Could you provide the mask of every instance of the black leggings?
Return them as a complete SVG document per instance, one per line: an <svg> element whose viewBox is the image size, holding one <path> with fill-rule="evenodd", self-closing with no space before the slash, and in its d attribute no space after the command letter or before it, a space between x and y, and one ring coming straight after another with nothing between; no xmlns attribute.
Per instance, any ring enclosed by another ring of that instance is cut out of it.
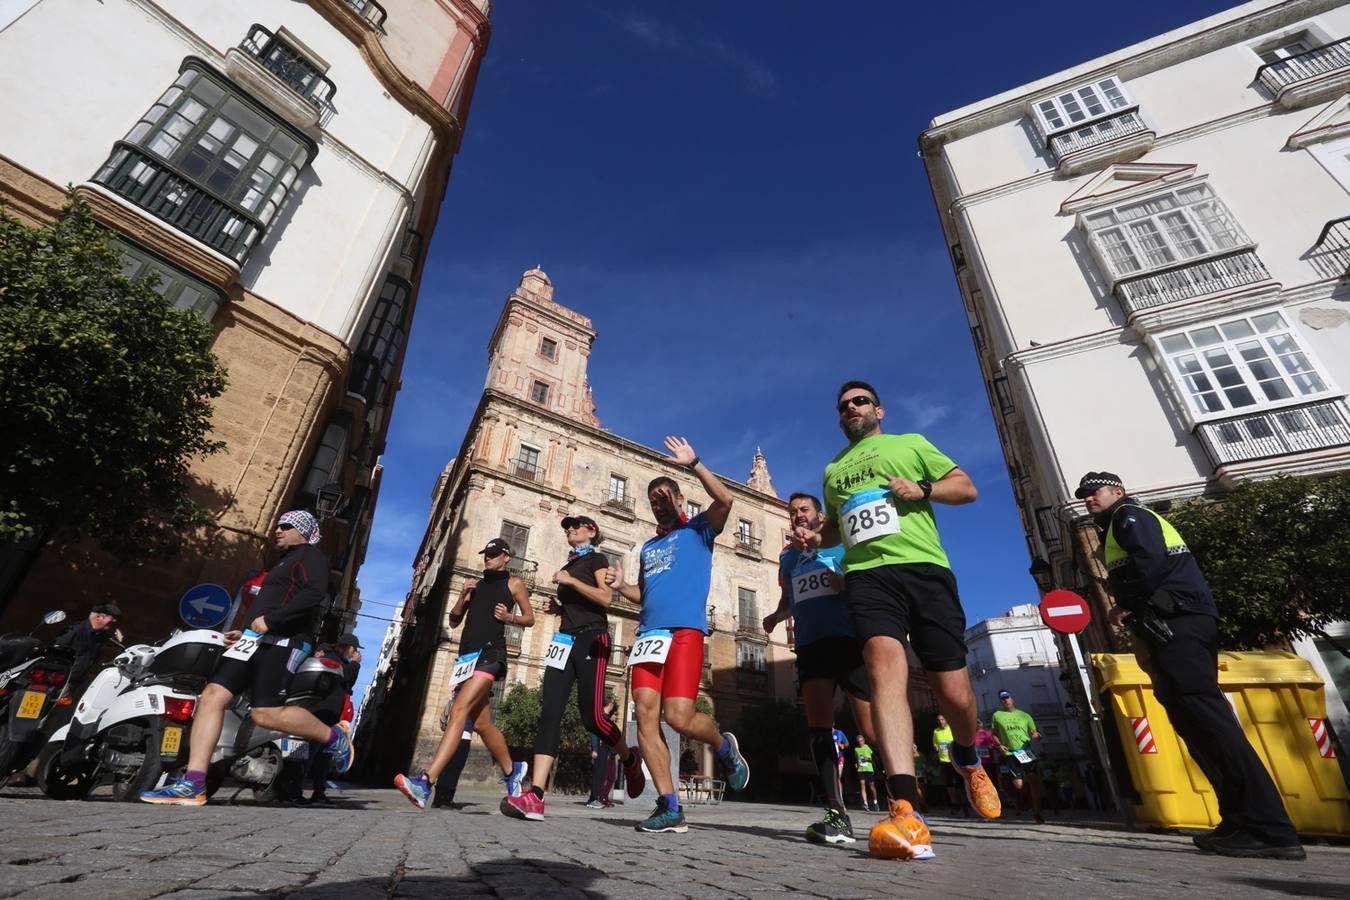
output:
<svg viewBox="0 0 1350 900"><path fill-rule="evenodd" d="M543 678L542 695L542 710L535 745L535 754L557 757L561 741L561 724L566 704L574 682L577 686L577 696L581 721L584 727L611 747L620 747L622 735L615 723L603 715L605 678L610 649L609 634L605 629L588 629L577 634L564 669L547 667Z"/></svg>

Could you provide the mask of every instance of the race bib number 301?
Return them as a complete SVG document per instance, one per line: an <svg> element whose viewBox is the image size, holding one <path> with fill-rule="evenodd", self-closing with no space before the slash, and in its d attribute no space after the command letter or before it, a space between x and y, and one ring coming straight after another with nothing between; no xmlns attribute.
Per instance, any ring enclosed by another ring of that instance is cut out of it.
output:
<svg viewBox="0 0 1350 900"><path fill-rule="evenodd" d="M449 686L453 687L467 680L473 674L481 651L458 656L451 675Z"/></svg>
<svg viewBox="0 0 1350 900"><path fill-rule="evenodd" d="M242 636L224 653L223 658L244 661L249 660L256 652L260 642L261 634L250 629L244 631Z"/></svg>
<svg viewBox="0 0 1350 900"><path fill-rule="evenodd" d="M558 669L565 669L574 641L573 636L561 633L555 633L552 638L546 650L545 661L546 666Z"/></svg>
<svg viewBox="0 0 1350 900"><path fill-rule="evenodd" d="M895 506L893 495L886 489L872 489L854 494L842 507L840 513L840 524L845 547L850 548L865 541L900 533L900 517Z"/></svg>
<svg viewBox="0 0 1350 900"><path fill-rule="evenodd" d="M663 664L667 658L673 639L673 633L668 630L651 630L639 634L627 661L630 666L644 663L657 664Z"/></svg>

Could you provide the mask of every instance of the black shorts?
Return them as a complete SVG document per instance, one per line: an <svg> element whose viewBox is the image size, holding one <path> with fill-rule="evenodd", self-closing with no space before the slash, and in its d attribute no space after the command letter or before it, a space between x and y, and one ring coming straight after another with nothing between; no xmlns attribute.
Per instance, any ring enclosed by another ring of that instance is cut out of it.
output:
<svg viewBox="0 0 1350 900"><path fill-rule="evenodd" d="M890 637L912 647L927 672L955 671L965 667L967 650L964 638L966 618L958 596L956 580L950 569L929 562L882 566L846 573L846 594L850 619L860 642L879 636Z"/></svg>
<svg viewBox="0 0 1350 900"><path fill-rule="evenodd" d="M253 708L269 708L285 706L288 687L293 675L313 648L298 639L291 639L283 643L260 643L253 655L247 660L221 658L211 678L211 683L220 685L236 696L247 692Z"/></svg>
<svg viewBox="0 0 1350 900"><path fill-rule="evenodd" d="M1003 771L1014 780L1022 780L1028 775L1039 772L1039 759L1035 759L1029 763L1022 763L1009 753L1003 757L1002 763Z"/></svg>
<svg viewBox="0 0 1350 900"><path fill-rule="evenodd" d="M859 643L855 639L840 637L823 638L796 649L796 663L799 683L820 679L831 680L851 696L864 701L870 700L870 687Z"/></svg>
<svg viewBox="0 0 1350 900"><path fill-rule="evenodd" d="M868 772L861 772L857 772L859 781L865 783L874 783L878 781L879 777L878 773L874 771Z"/></svg>

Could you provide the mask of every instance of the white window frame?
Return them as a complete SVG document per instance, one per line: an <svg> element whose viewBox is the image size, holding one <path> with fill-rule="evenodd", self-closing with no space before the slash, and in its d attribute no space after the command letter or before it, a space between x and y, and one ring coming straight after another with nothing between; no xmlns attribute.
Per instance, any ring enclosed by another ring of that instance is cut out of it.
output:
<svg viewBox="0 0 1350 900"><path fill-rule="evenodd" d="M1042 137L1046 139L1053 135L1078 128L1138 106L1116 75L1110 75L1074 85L1068 89L1034 99L1030 105L1033 118ZM1094 105L1098 111L1092 112Z"/></svg>
<svg viewBox="0 0 1350 900"><path fill-rule="evenodd" d="M1169 268L1196 263L1216 256L1229 254L1256 246L1242 228L1230 209L1206 181L1202 178L1111 206L1085 210L1078 215L1078 226L1086 238L1101 269L1113 283Z"/></svg>
<svg viewBox="0 0 1350 900"><path fill-rule="evenodd" d="M1310 154L1346 192L1350 194L1350 137L1324 142L1308 148Z"/></svg>
<svg viewBox="0 0 1350 900"><path fill-rule="evenodd" d="M742 544L750 544L754 536L753 524L748 520L742 519L738 519L737 524L737 540Z"/></svg>
<svg viewBox="0 0 1350 900"><path fill-rule="evenodd" d="M686 500L686 515L692 519L703 511L703 505L695 501L690 500Z"/></svg>
<svg viewBox="0 0 1350 900"><path fill-rule="evenodd" d="M1296 406L1344 396L1299 329L1291 311L1281 307L1266 307L1190 325L1149 336L1150 349L1164 370L1192 425ZM1262 387L1262 383L1239 348L1257 342L1266 355L1261 361L1271 365L1292 396L1271 400ZM1211 361L1205 358L1204 351L1225 350L1232 369L1241 381L1225 385L1220 382ZM1206 329L1219 329L1221 340L1198 347L1194 337ZM1229 337L1221 333L1224 327L1244 322L1251 329L1251 336ZM1323 387L1305 392L1293 378L1298 375L1309 375L1321 382ZM1227 391L1244 388L1254 402L1236 407ZM1278 313L1284 325L1262 331L1258 319ZM1184 335L1192 345L1191 349L1165 347L1169 340ZM1291 373L1288 361L1297 354L1302 356L1307 370ZM1201 406L1201 394L1211 394L1222 408L1210 410ZM1189 355L1199 364L1199 371L1182 370L1182 358ZM1283 352L1272 342L1280 338L1292 339L1293 348ZM1197 375L1203 376L1209 387L1204 391L1198 378L1195 382L1187 380Z"/></svg>
<svg viewBox="0 0 1350 900"><path fill-rule="evenodd" d="M628 498L627 488L628 486L628 478L611 473L609 480L608 495L608 499L621 502Z"/></svg>

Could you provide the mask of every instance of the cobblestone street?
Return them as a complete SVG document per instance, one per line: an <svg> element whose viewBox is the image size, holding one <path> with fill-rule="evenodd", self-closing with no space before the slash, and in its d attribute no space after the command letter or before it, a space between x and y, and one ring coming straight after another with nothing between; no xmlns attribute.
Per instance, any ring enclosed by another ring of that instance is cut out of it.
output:
<svg viewBox="0 0 1350 900"><path fill-rule="evenodd" d="M865 856L865 840L851 848L813 846L800 837L813 809L729 802L689 808L689 834L641 835L633 832L634 809L587 810L571 798L553 800L544 823L519 822L499 815L496 795L464 794L462 808L417 813L394 790L347 790L335 808L261 808L246 802L182 809L98 801L57 803L28 790L0 791L0 896L86 898L94 900L169 896L186 900L226 897L353 898L478 896L572 898L756 897L789 893L804 897L855 898L907 896L1038 897L1287 896L1350 897L1350 847L1311 846L1305 864L1231 860L1197 854L1186 836L1125 833L1085 822L1030 827L1024 819L992 823L932 817L938 859L922 863L875 862ZM874 815L853 813L859 825Z"/></svg>

